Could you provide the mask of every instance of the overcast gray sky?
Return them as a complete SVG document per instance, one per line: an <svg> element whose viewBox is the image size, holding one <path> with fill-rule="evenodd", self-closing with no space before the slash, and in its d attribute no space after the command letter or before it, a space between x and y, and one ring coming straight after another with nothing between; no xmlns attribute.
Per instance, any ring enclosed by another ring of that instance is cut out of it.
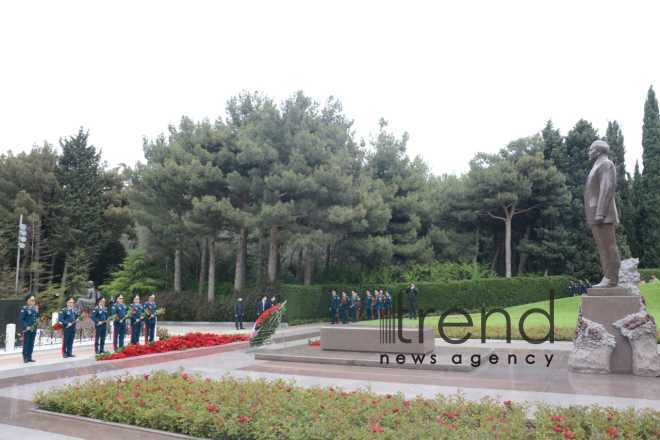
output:
<svg viewBox="0 0 660 440"><path fill-rule="evenodd" d="M375 132L380 116L389 120L391 129L410 132L410 153L422 155L435 173L459 173L466 170L468 162L477 151L496 151L512 139L536 133L550 117L565 135L580 117L590 120L603 135L608 120L619 120L626 140L628 169L641 157L641 130L644 100L649 85L660 86L659 2L555 1L370 2L366 1L135 1L90 2L58 1L31 2L26 0L0 3L0 152L25 150L45 140L56 143L60 136L73 134L81 125L91 130L91 139L111 165L142 160L142 136L155 136L184 116L213 119L224 113L225 100L243 90L260 90L280 101L299 89L321 101L333 94L341 100L360 138Z"/></svg>

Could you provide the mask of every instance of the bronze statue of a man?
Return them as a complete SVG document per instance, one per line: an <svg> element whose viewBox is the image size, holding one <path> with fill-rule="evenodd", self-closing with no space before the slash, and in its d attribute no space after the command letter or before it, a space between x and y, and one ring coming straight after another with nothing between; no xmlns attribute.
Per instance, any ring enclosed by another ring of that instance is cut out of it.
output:
<svg viewBox="0 0 660 440"><path fill-rule="evenodd" d="M584 202L586 221L590 227L599 253L600 263L604 276L600 283L592 287L598 288L617 287L619 279L620 258L615 235L615 228L619 221L615 200L616 184L617 179L615 165L609 158L610 147L606 141L598 140L592 143L588 151L590 160L595 162L587 178L584 191Z"/></svg>

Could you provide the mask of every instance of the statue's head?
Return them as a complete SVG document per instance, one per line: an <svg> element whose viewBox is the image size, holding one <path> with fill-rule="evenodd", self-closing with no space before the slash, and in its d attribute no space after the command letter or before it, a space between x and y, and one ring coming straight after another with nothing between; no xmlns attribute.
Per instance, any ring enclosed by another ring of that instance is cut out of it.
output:
<svg viewBox="0 0 660 440"><path fill-rule="evenodd" d="M590 160L594 160L603 155L609 155L610 151L610 146L606 141L600 140L596 140L591 144L589 148L588 153Z"/></svg>

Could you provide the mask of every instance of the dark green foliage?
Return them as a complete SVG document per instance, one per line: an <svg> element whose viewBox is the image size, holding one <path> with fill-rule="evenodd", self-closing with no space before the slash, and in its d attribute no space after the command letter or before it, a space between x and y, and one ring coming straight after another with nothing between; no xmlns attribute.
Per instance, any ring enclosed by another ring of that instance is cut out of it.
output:
<svg viewBox="0 0 660 440"><path fill-rule="evenodd" d="M642 280L647 282L650 281L652 276L654 276L658 279L660 280L660 268L647 268L645 269L639 269L640 276Z"/></svg>
<svg viewBox="0 0 660 440"><path fill-rule="evenodd" d="M565 276L550 276L548 277L519 277L508 279L498 278L442 283L418 283L419 294L418 301L420 307L426 310L433 309L438 313L454 308L460 308L470 312L479 311L481 307L505 307L546 300L549 298L549 291L554 290L556 299L568 296L568 285L572 278ZM345 291L349 294L352 289L357 289L362 293L367 289L373 290L379 287L391 291L396 305L401 292L403 300L403 309L407 307L405 292L408 284L397 283L388 285L342 286L336 285L314 286L301 286L285 285L281 287L282 297L287 300L288 312L287 321L306 320L317 318L323 320L329 316L329 306L330 292L333 288L338 292Z"/></svg>
<svg viewBox="0 0 660 440"><path fill-rule="evenodd" d="M643 153L642 193L639 203L639 214L638 212L640 251L641 249L640 262L641 267L660 267L660 114L655 93L651 86L648 93L644 109L644 118L642 139Z"/></svg>

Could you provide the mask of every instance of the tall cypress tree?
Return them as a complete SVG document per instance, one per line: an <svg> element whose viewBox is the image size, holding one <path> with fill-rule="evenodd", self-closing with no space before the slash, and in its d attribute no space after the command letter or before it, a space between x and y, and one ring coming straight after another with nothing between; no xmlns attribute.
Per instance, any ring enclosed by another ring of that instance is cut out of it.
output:
<svg viewBox="0 0 660 440"><path fill-rule="evenodd" d="M660 114L656 97L653 87L650 87L648 92L644 110L644 116L642 142L643 150L643 166L642 181L643 193L640 208L639 222L641 247L641 265L645 267L660 267Z"/></svg>
<svg viewBox="0 0 660 440"><path fill-rule="evenodd" d="M608 122L605 139L610 146L611 158L615 164L617 175L617 182L616 203L621 221L622 227L617 228L617 239L622 256L630 256L630 239L633 234L632 230L634 226L631 206L630 205L630 189L629 180L626 172L624 136L617 120Z"/></svg>

